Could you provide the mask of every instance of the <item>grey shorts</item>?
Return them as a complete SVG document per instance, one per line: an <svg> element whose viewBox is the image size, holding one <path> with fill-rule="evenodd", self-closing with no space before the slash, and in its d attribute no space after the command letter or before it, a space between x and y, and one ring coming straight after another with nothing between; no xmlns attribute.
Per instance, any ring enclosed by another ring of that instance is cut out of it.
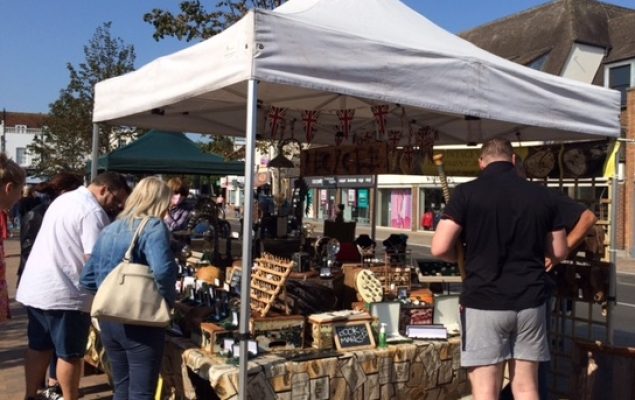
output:
<svg viewBox="0 0 635 400"><path fill-rule="evenodd" d="M550 357L546 325L546 306L544 305L538 307L517 311L484 310L461 307L460 315L461 327L461 366L466 367L493 365L511 359L540 362L549 361Z"/></svg>

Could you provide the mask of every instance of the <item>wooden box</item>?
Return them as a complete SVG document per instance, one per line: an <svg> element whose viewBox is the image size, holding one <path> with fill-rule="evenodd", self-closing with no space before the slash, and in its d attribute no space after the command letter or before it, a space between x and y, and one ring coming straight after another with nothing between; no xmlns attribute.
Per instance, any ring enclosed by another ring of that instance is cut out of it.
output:
<svg viewBox="0 0 635 400"><path fill-rule="evenodd" d="M344 311L331 312L311 315L308 319L311 326L312 342L311 346L316 349L326 350L335 349L334 335L334 325L348 322L367 321L372 321L372 317L366 312L344 310Z"/></svg>
<svg viewBox="0 0 635 400"><path fill-rule="evenodd" d="M286 315L274 316L273 315L266 317L252 317L250 321L250 332L260 348L265 351L279 351L299 349L303 348L304 344L304 338L305 320L304 316L298 315Z"/></svg>
<svg viewBox="0 0 635 400"><path fill-rule="evenodd" d="M213 323L207 323L205 322L200 324L200 330L191 333L191 339L204 351L211 354L218 354L223 348L223 339L233 337L233 332L226 330L222 327Z"/></svg>

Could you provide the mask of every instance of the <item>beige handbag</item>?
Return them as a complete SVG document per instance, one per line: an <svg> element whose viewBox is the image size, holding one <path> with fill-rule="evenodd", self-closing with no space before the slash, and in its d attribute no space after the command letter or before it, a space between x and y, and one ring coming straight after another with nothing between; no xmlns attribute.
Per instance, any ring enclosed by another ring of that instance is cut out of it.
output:
<svg viewBox="0 0 635 400"><path fill-rule="evenodd" d="M90 315L100 320L117 322L126 324L159 327L167 327L170 323L170 312L167 303L158 290L157 285L151 270L147 265L132 263L132 253L137 241L149 219L147 216L142 221L133 236L132 241L125 255L124 260L109 273L98 289L93 301Z"/></svg>

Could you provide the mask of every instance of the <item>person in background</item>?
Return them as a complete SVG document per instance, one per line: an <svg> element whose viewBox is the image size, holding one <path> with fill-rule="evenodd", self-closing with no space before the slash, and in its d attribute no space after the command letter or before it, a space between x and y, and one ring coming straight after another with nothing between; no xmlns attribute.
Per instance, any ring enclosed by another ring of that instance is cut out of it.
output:
<svg viewBox="0 0 635 400"><path fill-rule="evenodd" d="M50 204L47 202L42 202L37 205L24 214L21 219L20 232L20 244L21 250L20 259L20 263L17 274L18 276L18 285L25 265L31 251L33 244L41 226L44 215ZM51 180L41 187L41 191L53 200L63 193L74 190L83 184L82 177L68 172L61 172L54 176ZM51 400L61 398L62 392L57 379L56 371L57 357L53 354L49 367L49 373L47 387L41 395Z"/></svg>
<svg viewBox="0 0 635 400"><path fill-rule="evenodd" d="M559 217L560 217L564 226L566 234L567 250L567 256L574 255L574 251L583 241L598 219L593 212L584 206L558 190L550 189L551 192L555 199ZM548 391L549 373L549 361L540 363L538 371L539 387L539 394L541 399L547 399L549 395ZM551 314L550 299L555 289L555 280L553 274L547 274L547 290L548 294L547 301L547 332L550 328L550 320ZM522 158L515 153L515 165L517 173L521 178L526 179L527 175ZM513 396L511 386L507 384L501 393L501 400L512 400ZM552 272L558 261L546 256L545 267L547 272Z"/></svg>
<svg viewBox="0 0 635 400"><path fill-rule="evenodd" d="M424 214L422 218L421 224L423 228L423 229L428 231L433 229L434 223L434 213L432 209L428 209Z"/></svg>
<svg viewBox="0 0 635 400"><path fill-rule="evenodd" d="M40 202L38 201L35 206L30 208L22 215L20 227L20 240L21 250L20 263L17 274L18 276L18 285L23 270L42 222L44 215L50 204L49 202ZM68 172L60 172L44 185L40 189L47 197L53 200L63 193L74 190L83 184L82 177ZM28 194L31 198L35 198L32 194Z"/></svg>
<svg viewBox="0 0 635 400"><path fill-rule="evenodd" d="M175 285L178 268L173 254L170 249L170 233L162 218L168 211L174 191L157 177L148 177L141 180L128 199L124 209L113 223L103 230L83 271L80 279L82 287L95 294L106 277L122 260L131 242L134 232L144 218L150 218L141 235L133 252L132 262L148 265L152 271L159 291L170 307L174 306L176 295ZM112 368L114 388L114 400L134 399L139 400L153 400L162 361L166 329L162 328L132 325L100 320L101 337Z"/></svg>
<svg viewBox="0 0 635 400"><path fill-rule="evenodd" d="M42 203L42 199L37 196L33 186L25 185L22 194L22 198L18 202L15 207L17 207L17 215L19 219L22 219L27 213L38 205Z"/></svg>
<svg viewBox="0 0 635 400"><path fill-rule="evenodd" d="M185 201L187 198L189 192L187 184L180 178L172 178L167 181L167 185L172 192L171 200L167 214L165 216L164 221L171 232L187 229L187 227L192 209Z"/></svg>
<svg viewBox="0 0 635 400"><path fill-rule="evenodd" d="M338 204L337 206L337 210L336 212L334 221L339 223L343 223L344 221L344 213L345 205L343 204Z"/></svg>
<svg viewBox="0 0 635 400"><path fill-rule="evenodd" d="M127 199L130 190L124 177L114 172L106 172L97 176L88 187L81 186L75 190L62 194L51 203L45 214L20 280L16 300L26 307L28 319L27 337L28 345L25 360L26 399L35 399L44 379L52 355L56 354L58 358L56 369L58 380L65 400L77 400L79 396L79 383L90 323L90 310L91 296L79 289L79 278L84 264L88 259L99 234L104 227L111 222L106 211L115 209Z"/></svg>
<svg viewBox="0 0 635 400"><path fill-rule="evenodd" d="M451 262L456 261L456 244L459 240L466 244L466 275L460 300L461 334L461 365L467 368L474 399L497 399L502 387L504 364L509 361L512 391L516 399L538 399L538 364L550 358L546 326L546 282L545 255L558 261L564 258L567 252L566 237L555 201L548 189L527 181L517 175L512 146L508 140L496 138L483 143L479 162L482 172L476 180L457 186L433 237L431 249L432 255Z"/></svg>
<svg viewBox="0 0 635 400"><path fill-rule="evenodd" d="M21 197L22 189L26 180L26 173L18 164L13 161L8 159L4 153L0 153L0 210L6 219L7 215L7 211L13 207ZM0 322L5 321L11 317L10 312L8 290L6 279L6 269L4 249L4 238L8 233L5 232L0 238ZM4 228L8 229L8 221L5 220Z"/></svg>

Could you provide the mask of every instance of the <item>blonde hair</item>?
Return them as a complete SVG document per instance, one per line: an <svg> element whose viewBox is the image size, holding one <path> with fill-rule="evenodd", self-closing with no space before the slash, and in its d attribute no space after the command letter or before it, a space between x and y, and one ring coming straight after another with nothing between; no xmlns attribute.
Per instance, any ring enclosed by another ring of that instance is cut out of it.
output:
<svg viewBox="0 0 635 400"><path fill-rule="evenodd" d="M163 180L157 177L146 177L138 183L126 201L124 209L117 217L119 219L136 219L146 217L154 217L161 218L163 213L168 209L170 202L172 192Z"/></svg>
<svg viewBox="0 0 635 400"><path fill-rule="evenodd" d="M24 185L26 181L26 174L23 168L20 167L15 161L11 160L7 157L5 153L0 153L0 184L12 183L16 185Z"/></svg>

